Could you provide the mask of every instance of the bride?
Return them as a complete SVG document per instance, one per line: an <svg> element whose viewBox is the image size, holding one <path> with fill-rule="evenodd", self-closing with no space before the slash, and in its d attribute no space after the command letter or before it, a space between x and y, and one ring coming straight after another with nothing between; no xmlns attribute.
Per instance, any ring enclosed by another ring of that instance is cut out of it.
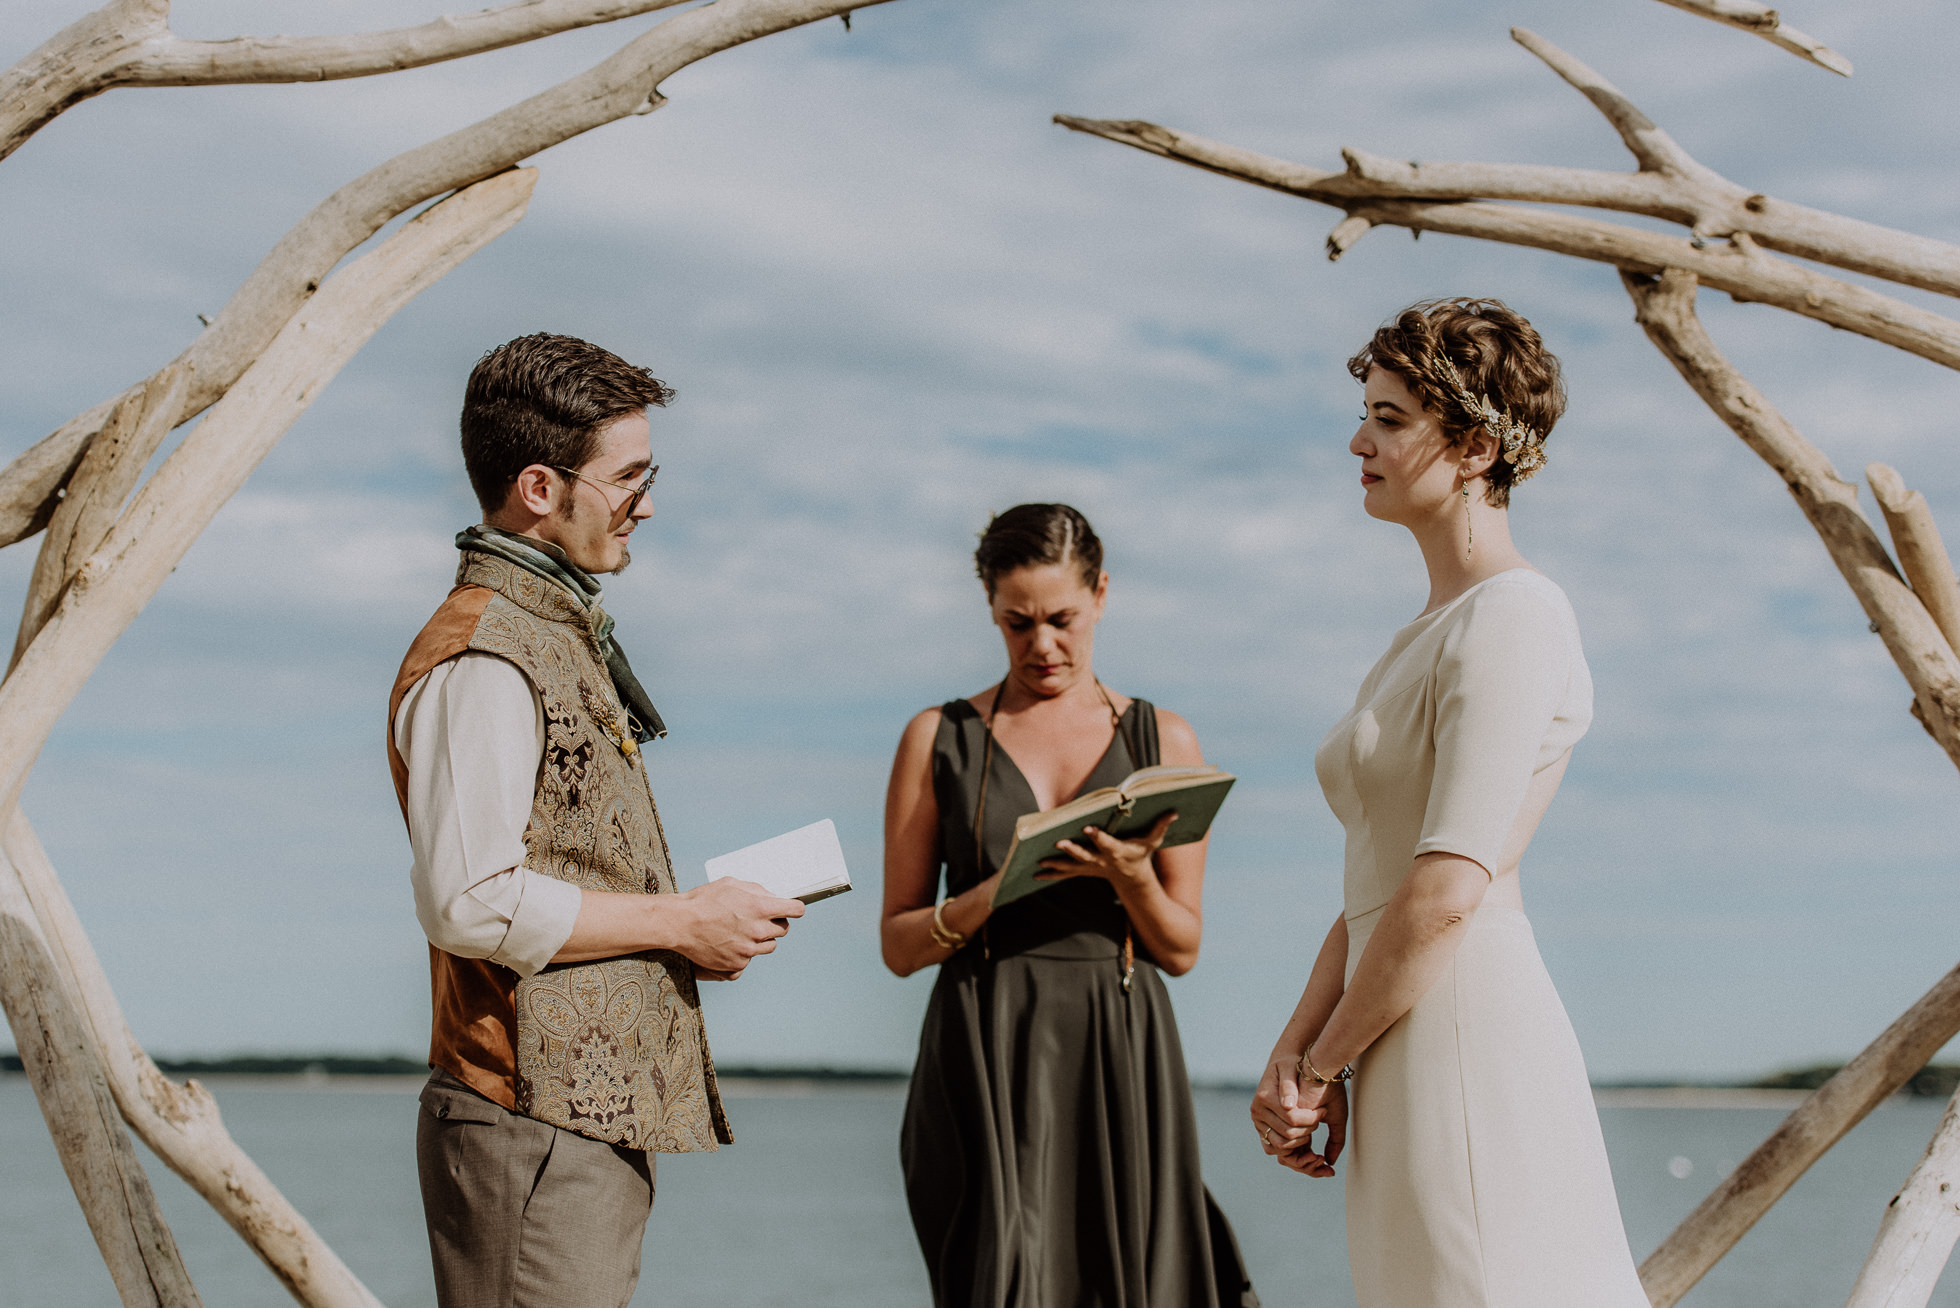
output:
<svg viewBox="0 0 1960 1308"><path fill-rule="evenodd" d="M1399 630L1315 755L1323 794L1346 830L1343 912L1328 931L1295 1012L1276 1042L1250 1112L1267 1153L1305 1175L1328 1178L1347 1149L1346 1210L1351 1264L1360 1308L1647 1308L1625 1237L1581 1052L1522 909L1519 863L1590 721L1592 688L1572 610L1562 591L1518 554L1507 528L1512 490L1544 463L1546 438L1565 405L1558 364L1528 322L1496 300L1448 299L1413 305L1380 329L1348 366L1365 387L1365 411L1353 440L1368 515L1406 527L1419 543L1431 588L1423 613Z"/></svg>

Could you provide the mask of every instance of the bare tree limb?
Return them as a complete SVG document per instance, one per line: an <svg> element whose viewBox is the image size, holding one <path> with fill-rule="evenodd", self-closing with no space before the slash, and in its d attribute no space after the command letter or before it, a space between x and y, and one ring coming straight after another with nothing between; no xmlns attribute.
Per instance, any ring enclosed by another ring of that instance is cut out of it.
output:
<svg viewBox="0 0 1960 1308"><path fill-rule="evenodd" d="M122 1117L157 1155L220 1213L300 1302L315 1308L382 1308L377 1301L225 1130L216 1102L199 1082L175 1085L154 1064L131 1033L108 980L54 870L25 816L16 809L0 832L0 899L23 893L44 939L49 960L75 998L85 1034Z"/></svg>
<svg viewBox="0 0 1960 1308"><path fill-rule="evenodd" d="M1898 1091L1960 1028L1960 966L1949 972L1859 1055L1801 1105L1674 1230L1640 1266L1640 1278L1654 1308L1672 1308L1817 1159L1882 1101Z"/></svg>
<svg viewBox="0 0 1960 1308"><path fill-rule="evenodd" d="M1691 271L1706 285L1742 299L1770 304L1900 348L1950 367L1960 368L1960 322L1765 253L1743 234L1728 242L1685 239L1570 214L1489 202L1374 198L1366 192L1382 185L1367 179L1357 186L1350 173L1325 173L1142 121L1086 119L1057 114L1060 125L1215 172L1337 207L1371 222L1539 248L1650 275L1672 266Z"/></svg>
<svg viewBox="0 0 1960 1308"><path fill-rule="evenodd" d="M1345 174L1310 169L1147 123L1056 116L1057 123L1214 171L1340 207L1362 198L1509 200L1606 208L1665 219L1691 227L1697 244L1742 235L1757 246L1934 292L1960 296L1960 246L1790 203L1748 190L1699 163L1605 78L1573 56L1523 28L1511 35L1599 108L1641 166L1632 174L1532 165L1390 160L1353 149L1344 150Z"/></svg>
<svg viewBox="0 0 1960 1308"><path fill-rule="evenodd" d="M8 867L0 866L0 1006L4 1006L21 1060L82 1210L126 1308L203 1308L120 1117L90 1036L39 928L35 913Z"/></svg>
<svg viewBox="0 0 1960 1308"><path fill-rule="evenodd" d="M1702 181L1723 182L1721 177L1697 162L1609 81L1581 61L1525 28L1511 28L1512 38L1543 61L1564 80L1587 97L1611 123L1640 165L1641 170Z"/></svg>
<svg viewBox="0 0 1960 1308"><path fill-rule="evenodd" d="M1960 652L1960 584L1924 496L1918 491L1908 491L1898 473L1886 465L1873 462L1866 469L1867 480L1885 518L1902 571L1952 649Z"/></svg>
<svg viewBox="0 0 1960 1308"><path fill-rule="evenodd" d="M1666 4L1754 34L1821 67L1847 77L1852 75L1853 67L1848 59L1806 34L1784 25L1777 11L1752 0L1661 0Z"/></svg>
<svg viewBox="0 0 1960 1308"><path fill-rule="evenodd" d="M1638 320L1656 345L1713 411L1775 470L1812 524L1914 691L1921 720L1953 760L1960 764L1960 663L1924 605L1893 568L1876 533L1857 508L1855 487L1841 480L1825 456L1800 435L1724 357L1703 329L1694 310L1696 287L1692 275L1671 268L1655 279L1623 274ZM1960 968L1955 969L1799 1109L1697 1208L1641 1266L1642 1282L1656 1308L1668 1308L1693 1286L1818 1157L1883 1099L1898 1089L1960 1029Z"/></svg>
<svg viewBox="0 0 1960 1308"><path fill-rule="evenodd" d="M53 613L0 688L0 813L11 805L48 732L100 659L172 570L195 538L326 384L379 326L409 299L516 222L523 213L537 174L529 168L497 175L449 198L414 219L373 251L339 272L298 312L239 381L159 467L102 543L73 576Z"/></svg>
<svg viewBox="0 0 1960 1308"><path fill-rule="evenodd" d="M1960 1234L1960 1091L1955 1092L1922 1159L1888 1206L1867 1259L1847 1303L1847 1308L1926 1308Z"/></svg>
<svg viewBox="0 0 1960 1308"><path fill-rule="evenodd" d="M179 421L191 373L186 365L171 365L123 400L112 422L88 448L50 522L27 591L20 630L9 668L15 663L53 610L69 578L107 535L145 465Z"/></svg>
<svg viewBox="0 0 1960 1308"><path fill-rule="evenodd" d="M70 25L0 76L0 159L4 159L48 122L73 105L117 87L154 87L335 80L381 74L460 58L669 7L682 0L527 0L473 13L445 16L418 26L371 33L301 38L243 37L225 41L185 40L168 30L169 0L118 0Z"/></svg>
<svg viewBox="0 0 1960 1308"><path fill-rule="evenodd" d="M183 419L190 419L224 394L343 257L394 218L427 200L484 179L585 131L665 103L657 89L666 77L701 58L759 37L887 0L718 0L671 17L586 72L465 128L397 156L337 190L291 228L178 360L194 371ZM46 522L62 479L115 411L121 396L103 401L62 426L0 472L0 545L12 543Z"/></svg>
<svg viewBox="0 0 1960 1308"><path fill-rule="evenodd" d="M1329 203L1358 197L1509 200L1603 208L1679 222L1704 242L1744 235L1765 248L1938 293L1960 296L1960 246L1774 199L1727 182L1692 185L1654 172L1623 173L1537 165L1394 160L1346 148L1347 174L1327 174L1308 197Z"/></svg>
<svg viewBox="0 0 1960 1308"><path fill-rule="evenodd" d="M1351 214L1342 219L1329 234L1326 240L1326 253L1330 262L1336 261L1371 229L1373 224L1369 219Z"/></svg>
<svg viewBox="0 0 1960 1308"><path fill-rule="evenodd" d="M156 472L63 589L57 606L0 688L0 810L9 816L5 848L83 1001L119 1108L152 1147L224 1216L301 1302L317 1308L380 1308L376 1301L224 1132L214 1106L200 1088L170 1086L135 1046L44 855L15 810L20 786L53 725L95 666L211 519L347 360L402 304L514 224L525 211L537 174L529 169L503 173L459 192L420 215L371 252L331 277Z"/></svg>
<svg viewBox="0 0 1960 1308"><path fill-rule="evenodd" d="M1876 532L1857 506L1856 487L1840 479L1827 457L1806 439L1732 366L1705 332L1695 312L1696 285L1692 274L1671 268L1656 278L1622 274L1636 308L1636 317L1650 338L1712 410L1776 471L1816 531L1914 692L1925 725L1956 765L1960 765L1960 663L1926 607L1896 571Z"/></svg>

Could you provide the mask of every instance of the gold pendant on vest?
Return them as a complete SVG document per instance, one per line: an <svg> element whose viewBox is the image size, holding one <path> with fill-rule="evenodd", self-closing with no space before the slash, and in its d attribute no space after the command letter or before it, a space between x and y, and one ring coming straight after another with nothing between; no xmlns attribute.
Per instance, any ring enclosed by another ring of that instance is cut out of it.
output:
<svg viewBox="0 0 1960 1308"><path fill-rule="evenodd" d="M581 680L579 688L588 714L606 733L608 737L629 763L636 763L640 752L637 739L629 728L626 716L589 687Z"/></svg>

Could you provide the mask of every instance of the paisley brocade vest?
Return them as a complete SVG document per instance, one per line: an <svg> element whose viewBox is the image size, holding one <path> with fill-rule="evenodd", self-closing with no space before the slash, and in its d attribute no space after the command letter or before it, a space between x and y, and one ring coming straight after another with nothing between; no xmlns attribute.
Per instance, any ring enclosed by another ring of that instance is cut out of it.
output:
<svg viewBox="0 0 1960 1308"><path fill-rule="evenodd" d="M733 1138L721 1105L691 962L675 952L658 950L590 962L550 965L526 979L497 963L447 954L431 945L433 1024L430 1061L510 1110L607 1143L657 1152L712 1151ZM465 552L455 588L410 648L391 695L388 754L405 815L407 770L393 739L393 723L405 693L434 666L469 649L504 657L523 671L541 697L545 725L545 751L525 839L527 868L586 889L649 894L676 893L664 834L639 753L622 748L625 719L585 609L561 587L497 557Z"/></svg>

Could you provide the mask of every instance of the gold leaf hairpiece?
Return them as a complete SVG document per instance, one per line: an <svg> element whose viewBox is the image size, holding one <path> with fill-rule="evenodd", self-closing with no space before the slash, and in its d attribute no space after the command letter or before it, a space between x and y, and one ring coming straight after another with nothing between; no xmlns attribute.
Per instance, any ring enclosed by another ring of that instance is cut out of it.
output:
<svg viewBox="0 0 1960 1308"><path fill-rule="evenodd" d="M1525 481L1544 466L1546 460L1542 438L1507 412L1496 407L1488 397L1474 394L1467 388L1448 355L1439 350L1430 355L1429 363L1448 385L1457 401L1467 410L1478 417L1487 432L1500 443L1503 460L1513 468L1515 481Z"/></svg>

